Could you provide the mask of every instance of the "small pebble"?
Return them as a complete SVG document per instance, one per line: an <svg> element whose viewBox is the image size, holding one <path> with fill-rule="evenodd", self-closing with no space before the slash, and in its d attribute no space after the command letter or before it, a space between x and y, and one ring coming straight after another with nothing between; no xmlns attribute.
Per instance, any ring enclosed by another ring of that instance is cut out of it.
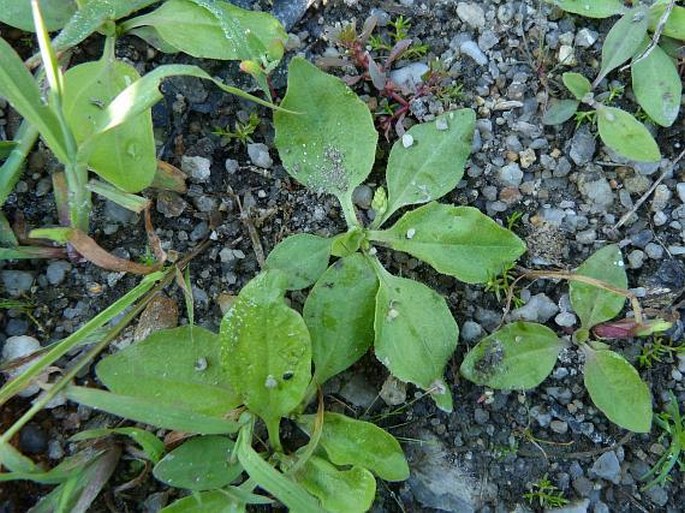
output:
<svg viewBox="0 0 685 513"><path fill-rule="evenodd" d="M657 260L662 259L664 251L662 247L658 244L652 243L648 243L645 247L645 252L648 257L652 259Z"/></svg>
<svg viewBox="0 0 685 513"><path fill-rule="evenodd" d="M224 164L226 171L230 174L235 174L239 168L239 164L237 160L231 159L226 159Z"/></svg>
<svg viewBox="0 0 685 513"><path fill-rule="evenodd" d="M679 198L682 203L685 203L685 182L681 182L676 185L676 191Z"/></svg>
<svg viewBox="0 0 685 513"><path fill-rule="evenodd" d="M466 342L471 342L475 341L481 337L483 333L482 327L478 323L469 320L464 322L460 331L460 335L462 340ZM683 361L685 363L685 356Z"/></svg>
<svg viewBox="0 0 685 513"><path fill-rule="evenodd" d="M575 315L570 312L562 312L555 316L555 322L558 326L563 327L571 327L575 325L577 320Z"/></svg>
<svg viewBox="0 0 685 513"><path fill-rule="evenodd" d="M247 147L248 155L251 161L255 166L260 167L265 169L269 169L273 165L273 161L269 154L269 148L265 144L261 143L250 143Z"/></svg>
<svg viewBox="0 0 685 513"><path fill-rule="evenodd" d="M474 41L469 40L462 43L459 48L461 52L469 57L475 61L477 65L483 66L487 65L488 61L487 57Z"/></svg>
<svg viewBox="0 0 685 513"><path fill-rule="evenodd" d="M70 263L65 261L52 261L48 266L46 270L46 275L48 282L52 285L58 285L62 283L65 279L66 273L70 271L72 267Z"/></svg>
<svg viewBox="0 0 685 513"><path fill-rule="evenodd" d="M33 423L27 423L21 430L19 434L19 445L22 452L29 454L40 454L46 451L48 447L48 440L45 431L37 425Z"/></svg>
<svg viewBox="0 0 685 513"><path fill-rule="evenodd" d="M207 181L211 174L211 160L207 158L199 156L186 156L184 155L181 160L181 167L182 171L188 174L192 180L199 183L203 183Z"/></svg>
<svg viewBox="0 0 685 513"><path fill-rule="evenodd" d="M457 16L465 23L476 29L482 29L485 25L485 13L482 7L476 3L459 2L457 5Z"/></svg>
<svg viewBox="0 0 685 513"><path fill-rule="evenodd" d="M662 226L666 224L668 222L669 218L667 214L662 210L658 210L660 211L655 212L652 219L656 227L657 226Z"/></svg>
<svg viewBox="0 0 685 513"><path fill-rule="evenodd" d="M352 197L354 204L360 208L365 209L370 209L373 198L374 192L368 185L363 184L358 186L354 189Z"/></svg>
<svg viewBox="0 0 685 513"><path fill-rule="evenodd" d="M645 257L645 253L641 250L637 249L630 252L627 258L631 269L638 269L642 267Z"/></svg>
<svg viewBox="0 0 685 513"><path fill-rule="evenodd" d="M6 292L13 297L19 297L29 292L30 288L33 283L33 275L30 273L25 271L11 270L3 270L0 274L0 279L4 286Z"/></svg>
<svg viewBox="0 0 685 513"><path fill-rule="evenodd" d="M564 421L556 420L554 420L550 422L550 429L556 433L560 434L564 434L567 433L568 429L568 424Z"/></svg>

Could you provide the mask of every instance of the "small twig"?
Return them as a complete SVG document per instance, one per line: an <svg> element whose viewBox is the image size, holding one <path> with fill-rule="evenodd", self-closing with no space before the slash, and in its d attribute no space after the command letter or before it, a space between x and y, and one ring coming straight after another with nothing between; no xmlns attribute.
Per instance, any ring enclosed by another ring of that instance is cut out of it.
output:
<svg viewBox="0 0 685 513"><path fill-rule="evenodd" d="M240 213L240 219L247 229L256 258L261 268L263 268L265 263L265 256L258 232L252 220L250 213L251 208L248 207L244 208L239 196L229 187L228 193L231 195L236 202Z"/></svg>
<svg viewBox="0 0 685 513"><path fill-rule="evenodd" d="M646 49L636 58L631 63L627 64L620 69L622 71L648 57L649 55L657 45L662 34L668 19L675 4L676 0L670 0L659 20L658 24L650 42Z"/></svg>
<svg viewBox="0 0 685 513"><path fill-rule="evenodd" d="M655 190L656 188L676 166L685 155L685 150L683 150L673 162L673 163L664 170L659 177L627 213L623 215L619 221L612 227L613 232L626 223L629 219L644 203Z"/></svg>

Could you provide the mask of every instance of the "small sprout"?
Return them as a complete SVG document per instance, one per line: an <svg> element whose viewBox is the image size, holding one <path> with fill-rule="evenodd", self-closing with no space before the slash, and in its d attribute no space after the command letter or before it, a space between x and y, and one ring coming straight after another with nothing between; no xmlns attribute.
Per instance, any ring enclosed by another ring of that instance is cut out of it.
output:
<svg viewBox="0 0 685 513"><path fill-rule="evenodd" d="M273 389L277 387L278 383L276 379L273 375L268 375L265 381L265 387L268 389Z"/></svg>

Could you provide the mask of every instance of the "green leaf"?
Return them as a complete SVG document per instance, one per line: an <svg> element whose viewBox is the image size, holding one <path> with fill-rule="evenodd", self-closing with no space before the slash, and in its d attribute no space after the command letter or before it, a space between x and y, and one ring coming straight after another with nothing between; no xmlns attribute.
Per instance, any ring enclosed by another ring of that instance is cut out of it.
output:
<svg viewBox="0 0 685 513"><path fill-rule="evenodd" d="M0 22L7 24L20 29L26 32L35 32L31 8L31 2L28 0L0 0ZM46 26L49 31L53 31L59 29L65 25L73 14L77 11L77 3L73 0L41 0L40 6Z"/></svg>
<svg viewBox="0 0 685 513"><path fill-rule="evenodd" d="M155 332L146 339L103 359L96 367L96 375L110 390L118 394L152 400L209 415L222 415L239 405L240 401L220 363L220 344L218 335L199 327L184 326L177 328Z"/></svg>
<svg viewBox="0 0 685 513"><path fill-rule="evenodd" d="M527 322L517 322L507 325L483 339L468 352L460 368L461 374L474 383L497 389L524 390L536 387L551 373L560 352L564 347L564 343L548 328L539 324Z"/></svg>
<svg viewBox="0 0 685 513"><path fill-rule="evenodd" d="M646 127L630 114L618 108L605 106L600 106L597 110L597 123L600 136L603 142L609 147L621 155L632 160L639 161L655 162L660 160L661 156L658 145Z"/></svg>
<svg viewBox="0 0 685 513"><path fill-rule="evenodd" d="M50 108L43 103L40 91L35 81L24 65L21 59L14 50L4 39L0 38L0 97L4 97L20 115L37 128L48 146L59 160L63 163L68 161L68 155L60 126L56 116Z"/></svg>
<svg viewBox="0 0 685 513"><path fill-rule="evenodd" d="M79 441L105 437L113 435L120 435L127 436L139 444L151 462L156 464L162 457L165 451L165 444L150 432L140 428L130 427L122 427L120 428L104 428L81 431L68 439L71 441Z"/></svg>
<svg viewBox="0 0 685 513"><path fill-rule="evenodd" d="M376 482L372 474L367 470L356 465L347 470L340 470L324 459L312 455L293 476L307 491L319 499L324 509L331 513L364 513L370 509L374 501L376 489Z"/></svg>
<svg viewBox="0 0 685 513"><path fill-rule="evenodd" d="M315 381L322 383L346 369L363 356L372 344L374 339L373 325L376 295L378 283L375 273L366 258L360 254L354 254L337 261L323 274L310 293L304 305L303 317L311 335L312 347L312 357L315 367Z"/></svg>
<svg viewBox="0 0 685 513"><path fill-rule="evenodd" d="M667 20L663 30L662 35L683 41L685 41L685 7L675 5L673 8ZM659 0L650 6L649 15L649 27L651 31L655 31L661 17L665 10L669 0Z"/></svg>
<svg viewBox="0 0 685 513"><path fill-rule="evenodd" d="M582 100L592 89L592 85L588 79L580 73L567 72L562 75L563 83L574 96L578 100Z"/></svg>
<svg viewBox="0 0 685 513"><path fill-rule="evenodd" d="M301 57L294 57L289 66L287 92L280 106L294 112L278 112L274 113L275 142L284 166L290 175L310 189L335 195L344 203L351 200L352 190L363 182L370 172L374 162L378 136L368 107L339 79L321 71Z"/></svg>
<svg viewBox="0 0 685 513"><path fill-rule="evenodd" d="M571 303L574 310L579 317L583 328L589 329L602 322L612 319L622 310L625 303L625 297L615 293L596 286L572 280L569 286ZM627 289L627 277L620 249L617 245L609 245L599 250L592 255L576 270L576 274L589 277L609 284L620 289Z"/></svg>
<svg viewBox="0 0 685 513"><path fill-rule="evenodd" d="M240 293L232 308L226 314L222 322L220 332L224 366L228 372L230 381L246 406L272 426L282 417L290 413L302 400L311 377L311 344L308 330L300 314L286 305L283 299L282 282L278 282L279 273L267 272L259 275L248 283Z"/></svg>
<svg viewBox="0 0 685 513"><path fill-rule="evenodd" d="M305 491L303 487L278 471L261 458L259 454L254 451L250 445L251 435L251 426L247 426L240 430L236 444L236 455L245 470L260 487L272 494L293 512L302 513L327 513L319 504L317 500Z"/></svg>
<svg viewBox="0 0 685 513"><path fill-rule="evenodd" d="M469 108L446 113L433 122L415 125L405 134L414 141L409 147L405 147L406 137L394 143L389 157L386 174L388 193L387 208L384 214L373 223L374 227L380 225L402 206L423 203L438 199L456 187L463 175L465 163L471 152L473 134L475 129L475 112Z"/></svg>
<svg viewBox="0 0 685 513"><path fill-rule="evenodd" d="M403 481L409 477L409 468L403 452L397 440L387 432L372 423L353 419L342 414L325 412L323 427L319 443L324 449L330 461L339 466L356 465L368 469L382 479L386 481ZM311 435L316 415L304 415L298 418L298 424L307 434Z"/></svg>
<svg viewBox="0 0 685 513"><path fill-rule="evenodd" d="M550 1L565 11L591 18L606 18L624 12L626 9L621 0L552 0Z"/></svg>
<svg viewBox="0 0 685 513"><path fill-rule="evenodd" d="M433 202L405 214L388 230L369 232L370 240L381 242L396 250L406 252L428 263L439 272L453 276L467 283L479 283L486 282L490 276L498 274L525 252L525 244L512 232L502 227L473 207L456 207Z"/></svg>
<svg viewBox="0 0 685 513"><path fill-rule="evenodd" d="M236 462L232 464L231 459L235 443L227 437L213 435L192 438L166 455L153 469L154 476L167 485L196 491L209 490L226 486L236 479L242 472L242 467Z"/></svg>
<svg viewBox="0 0 685 513"><path fill-rule="evenodd" d="M5 160L17 145L16 141L0 141L0 159Z"/></svg>
<svg viewBox="0 0 685 513"><path fill-rule="evenodd" d="M671 126L678 116L682 91L682 83L677 69L672 59L656 44L647 56L631 63L631 74L633 91L639 104L650 117L658 124L665 127ZM650 44L646 41L643 50Z"/></svg>
<svg viewBox="0 0 685 513"><path fill-rule="evenodd" d="M585 385L593 402L612 422L628 430L640 433L646 433L650 431L652 418L652 401L648 386L641 379L636 369L632 366L621 356L613 351L605 350L594 351L583 345L586 358L584 369L584 379Z"/></svg>
<svg viewBox="0 0 685 513"><path fill-rule="evenodd" d="M287 238L277 245L268 256L265 263L265 269L278 269L285 273L288 279L286 289L291 290L298 290L306 288L314 284L327 268L330 256L331 240L311 234L297 234Z"/></svg>
<svg viewBox="0 0 685 513"><path fill-rule="evenodd" d="M562 124L573 116L577 110L580 103L576 100L566 99L561 100L557 99L552 99L549 104L548 108L544 113L542 121L544 125L555 125Z"/></svg>
<svg viewBox="0 0 685 513"><path fill-rule="evenodd" d="M271 14L245 10L224 1L192 0L168 0L156 10L122 24L124 32L139 27L152 26L155 32L166 44L159 47L163 51L169 48L166 45L195 57L228 60L256 60L261 61L267 58L267 49L276 41L284 43L287 37L282 25Z"/></svg>
<svg viewBox="0 0 685 513"><path fill-rule="evenodd" d="M78 403L129 419L166 429L184 431L190 433L213 434L222 434L233 433L238 430L238 424L219 416L206 415L189 408L185 405L179 406L173 403L163 403L150 399L119 395L101 390L91 388L68 386L65 390L66 397ZM195 408L203 408L200 404Z"/></svg>
<svg viewBox="0 0 685 513"><path fill-rule="evenodd" d="M334 237L331 242L331 255L338 257L343 257L351 255L358 251L365 239L365 232L359 227L353 227L353 228Z"/></svg>
<svg viewBox="0 0 685 513"><path fill-rule="evenodd" d="M443 297L425 285L408 279L392 276L377 263L377 274L379 278L379 289L377 294L374 326L375 330L375 354L397 379L407 382L411 382L431 392L433 396L452 397L449 389L443 379L444 370L457 345L458 337L458 328ZM447 411L451 411L451 405L437 404Z"/></svg>
<svg viewBox="0 0 685 513"><path fill-rule="evenodd" d="M148 186L153 180L157 167L155 143L150 109L146 109L123 124L97 137L93 143L88 159L88 164L99 176L127 192L138 192ZM78 144L82 143L92 137L95 131L95 121L101 113L103 108L130 84L138 80L140 76L134 67L122 61L110 59L106 56L98 61L87 62L69 69L65 75L65 94L63 106L65 116Z"/></svg>
<svg viewBox="0 0 685 513"><path fill-rule="evenodd" d="M113 2L110 0L90 0L84 6L71 16L58 35L53 39L52 44L56 52L60 52L76 45L98 30L105 21L116 19L116 9L115 4L124 4L128 2Z"/></svg>
<svg viewBox="0 0 685 513"><path fill-rule="evenodd" d="M190 495L182 498L163 508L159 513L245 513L245 505L236 499L227 494L222 490L211 490Z"/></svg>
<svg viewBox="0 0 685 513"><path fill-rule="evenodd" d="M602 60L599 74L595 80L595 84L599 83L608 73L622 64L632 57L638 50L647 32L648 24L648 16L645 8L641 6L628 10L612 27L607 35L602 48Z"/></svg>

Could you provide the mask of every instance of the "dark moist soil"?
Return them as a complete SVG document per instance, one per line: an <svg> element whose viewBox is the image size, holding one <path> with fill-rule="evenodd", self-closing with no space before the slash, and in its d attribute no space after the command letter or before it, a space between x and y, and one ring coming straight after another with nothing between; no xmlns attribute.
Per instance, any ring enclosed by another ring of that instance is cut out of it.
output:
<svg viewBox="0 0 685 513"><path fill-rule="evenodd" d="M540 118L548 99L561 94L560 75L570 69L595 76L602 42L613 20L593 20L570 16L539 1L458 2L451 0L384 2L348 0L315 3L291 29L291 51L313 60L339 55L331 34L353 20L359 28L372 12L383 24L401 15L410 18L409 38L428 47L428 54L394 64L396 68L440 58L446 71L446 85L461 84L461 94L450 98L427 95L414 100L408 122L427 121L449 108L472 107L478 114L478 131L462 183L441 201L474 206L505 224L520 215L512 227L530 246L520 263L529 268L573 268L606 243L619 243L626 258L630 283L646 304L676 317L683 313L685 212L685 172L681 165L668 169L683 146L683 115L671 127L655 131L664 159L659 166L631 165L610 152L582 126L543 127ZM657 426L647 435L631 435L610 423L591 403L582 382L582 359L574 349L563 351L554 373L534 391L494 393L460 378L458 368L466 351L501 322L504 304L482 286L466 286L402 254L380 252L389 271L427 283L446 298L461 329L461 342L445 373L454 395L455 412L446 415L410 386L405 405L389 406L377 396L388 374L371 354L326 386L328 406L379 423L401 440L413 472L407 483L379 483L374 512L478 512L542 511L541 503L523 498L545 476L570 503L568 512L683 512L683 474L674 469L670 483L644 491L639 479L668 445ZM211 176L205 181L190 178L187 194L145 192L157 203L152 220L165 250L185 254L208 238L211 244L190 264L197 323L216 332L222 315L217 301L223 294L234 294L260 270L248 224L253 226L265 255L287 235L306 232L329 237L345 229L341 213L333 198L310 193L286 175L274 147L269 111L222 93L206 83L178 77L163 84L164 100L152 110L161 159L181 168L183 156L199 156L211 160ZM139 282L134 276L105 271L87 263L72 262L61 280L48 282L48 261L0 262L0 270L26 270L34 281L18 295L31 305L32 319L20 310L0 311L0 343L12 335L34 335L43 345L68 335ZM68 436L92 426L117 424L119 420L69 403L40 413L14 442L38 462L52 466L75 449ZM57 225L49 174L57 165L39 145L31 156L22 179L2 210L12 222L30 227ZM126 456L91 511L154 512L180 495L149 477L124 492L115 488L136 476L134 462ZM97 198L90 234L116 255L138 261L145 256L147 242L142 219ZM525 315L568 337L573 325L566 285L539 279L519 291L528 305ZM669 352L639 370L653 392L655 412L662 410L671 391L682 402L685 361ZM211 132L246 119L254 111L262 120L252 139L268 146L274 163L266 169L254 166L243 144L223 140ZM164 56L131 36L117 43L117 54L145 72L168 62L198 62L185 56ZM0 485L0 512L24 512L51 488L20 482ZM252 86L232 63L200 61L210 73L246 89ZM612 228L664 171L660 188L619 229ZM3 431L29 406L28 400L16 398L3 408L0 419ZM382 183L385 157L396 135L390 130L390 142L381 140L376 169L368 181L372 186ZM613 343L632 363L653 339ZM103 43L92 37L75 54L72 62L94 59ZM627 88L618 104L634 112L627 73L614 72L611 79ZM17 125L17 116L5 105L0 136L10 139ZM683 324L680 320L662 339L675 347L683 342ZM561 45L573 48L577 62L572 68L558 64ZM22 35L1 26L2 33L28 56ZM355 85L355 91L373 105L375 93L366 83ZM285 76L281 68L273 78L279 95L284 94ZM285 444L297 445L300 436L286 425ZM182 294L171 286L168 291L184 313ZM78 382L93 385L92 374L84 372ZM359 200L360 216L368 219L368 205ZM302 305L304 294L292 294L293 306ZM387 38L391 27L380 26L375 32ZM240 206L249 212L249 224L240 218ZM339 76L354 70L330 69Z"/></svg>

